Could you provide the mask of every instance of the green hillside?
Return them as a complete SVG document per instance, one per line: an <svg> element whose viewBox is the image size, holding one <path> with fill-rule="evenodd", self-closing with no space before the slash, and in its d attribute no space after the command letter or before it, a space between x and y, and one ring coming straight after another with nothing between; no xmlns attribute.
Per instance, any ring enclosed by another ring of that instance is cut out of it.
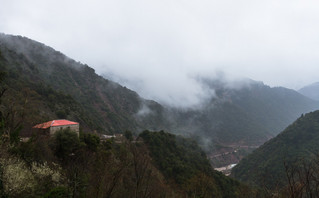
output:
<svg viewBox="0 0 319 198"><path fill-rule="evenodd" d="M11 36L0 34L0 70L6 72L6 76L5 83L10 91L10 96L14 97L17 103L23 103L24 99L28 101L26 105L28 117L24 119L25 125L33 125L40 122L60 118L65 118L79 121L83 127L103 133L108 133L121 132L128 129L132 130L136 130L144 127L143 119L140 121L143 125L139 125L135 117L144 102L153 104L149 108L162 108L157 103L140 98L136 93L111 81L105 79L97 75L94 70L86 65L76 62L51 48L32 40L18 36ZM156 126L161 126L161 120L156 118L157 120ZM148 126L146 122L145 127Z"/></svg>
<svg viewBox="0 0 319 198"><path fill-rule="evenodd" d="M253 196L254 192L238 182L218 172L213 170L205 154L194 140L185 138L161 131L162 132L153 132L145 131L139 135L148 147L150 151L150 155L153 159L154 163L164 176L166 180L173 185L178 186L182 192L186 192L188 197L244 197L248 195Z"/></svg>
<svg viewBox="0 0 319 198"><path fill-rule="evenodd" d="M80 133L80 137L74 132L69 129L56 131L54 136L50 137L43 135L35 135L27 142L14 142L10 143L1 129L0 148L0 197L41 197L45 198L52 197L56 198L75 197L98 197L120 198L124 197L145 198L159 198L166 197L171 198L198 197L207 198L211 197L222 198L245 198L256 194L255 190L221 174L214 171L210 165L205 155L194 141L180 138L168 133L160 132L144 132L140 135L145 140L131 141L123 137L119 137L101 142L98 136L88 133ZM159 152L163 155L156 156ZM7 128L7 124L1 127Z"/></svg>
<svg viewBox="0 0 319 198"><path fill-rule="evenodd" d="M304 162L307 163L316 157L319 151L319 111L315 111L307 114L299 118L276 137L267 142L241 161L232 171L232 176L242 181L253 185L264 186L268 186L272 188L285 186L288 182L286 177L285 166L291 167L298 166Z"/></svg>

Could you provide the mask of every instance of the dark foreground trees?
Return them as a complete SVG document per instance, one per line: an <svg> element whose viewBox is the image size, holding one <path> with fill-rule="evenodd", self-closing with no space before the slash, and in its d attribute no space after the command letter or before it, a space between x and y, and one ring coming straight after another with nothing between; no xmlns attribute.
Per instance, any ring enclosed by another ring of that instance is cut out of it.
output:
<svg viewBox="0 0 319 198"><path fill-rule="evenodd" d="M123 142L116 143L112 140L105 142L97 143L97 136L92 134L88 135L84 135L80 140L74 132L67 130L56 132L55 137L35 136L28 142L24 143L22 142L14 146L7 142L0 141L1 148L0 155L0 192L1 197L87 197L107 198L115 197L131 197L140 198L163 197L170 197L174 192L165 182L161 173L154 166L149 155L147 147L142 143L132 143L124 139Z"/></svg>
<svg viewBox="0 0 319 198"><path fill-rule="evenodd" d="M288 184L284 189L282 195L283 193L286 197L295 198L302 198L304 197L315 198L319 197L319 156L317 156L317 157L310 161L305 161L307 160L301 159L297 160L293 165L284 164L285 168L286 177L288 182Z"/></svg>
<svg viewBox="0 0 319 198"><path fill-rule="evenodd" d="M273 179L275 185L269 186L265 184L260 187L262 193L262 197L271 198L319 198L319 154L311 160L306 160L303 158L299 158L289 162L290 163L284 162L283 164L285 176L282 180L286 181L286 184L284 185ZM270 173L268 176L269 177L273 176Z"/></svg>
<svg viewBox="0 0 319 198"><path fill-rule="evenodd" d="M80 135L80 139L73 131L64 130L56 133L54 137L36 135L27 142L21 142L14 145L0 140L0 192L2 197L83 197L110 198L120 198L124 197L135 198L169 198L200 197L204 198L215 197L247 197L255 194L249 188L212 170L205 156L194 142L176 138L176 136L163 132L147 134L146 140L130 141L124 138L117 140L111 139L98 143L95 135ZM154 158L154 147L159 152L160 158Z"/></svg>

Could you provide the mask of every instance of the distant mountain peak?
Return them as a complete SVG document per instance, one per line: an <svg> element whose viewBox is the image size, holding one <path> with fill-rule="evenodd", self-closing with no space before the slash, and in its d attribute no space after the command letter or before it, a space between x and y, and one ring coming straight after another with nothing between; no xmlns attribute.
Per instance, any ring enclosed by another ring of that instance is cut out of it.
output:
<svg viewBox="0 0 319 198"><path fill-rule="evenodd" d="M319 101L319 82L314 82L316 83L313 83L302 88L298 90L298 92L312 99L317 100Z"/></svg>

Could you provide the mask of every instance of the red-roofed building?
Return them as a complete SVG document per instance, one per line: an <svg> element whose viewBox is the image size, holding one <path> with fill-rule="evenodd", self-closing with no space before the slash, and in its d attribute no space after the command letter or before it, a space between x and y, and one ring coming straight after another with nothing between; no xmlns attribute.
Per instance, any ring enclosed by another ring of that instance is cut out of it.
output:
<svg viewBox="0 0 319 198"><path fill-rule="evenodd" d="M75 132L79 135L79 123L70 121L68 120L54 120L47 122L36 125L32 128L42 130L45 132L43 133L49 133L50 135L54 135L56 131L62 130L68 128Z"/></svg>

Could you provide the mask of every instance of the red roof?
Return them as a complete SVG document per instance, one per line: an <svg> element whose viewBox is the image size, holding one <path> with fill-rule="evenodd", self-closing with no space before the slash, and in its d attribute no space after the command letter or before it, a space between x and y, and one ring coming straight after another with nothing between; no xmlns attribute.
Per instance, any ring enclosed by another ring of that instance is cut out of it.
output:
<svg viewBox="0 0 319 198"><path fill-rule="evenodd" d="M74 125L78 125L79 123L66 120L53 120L51 121L39 124L34 126L33 128L39 128L46 129L53 126L61 126Z"/></svg>

